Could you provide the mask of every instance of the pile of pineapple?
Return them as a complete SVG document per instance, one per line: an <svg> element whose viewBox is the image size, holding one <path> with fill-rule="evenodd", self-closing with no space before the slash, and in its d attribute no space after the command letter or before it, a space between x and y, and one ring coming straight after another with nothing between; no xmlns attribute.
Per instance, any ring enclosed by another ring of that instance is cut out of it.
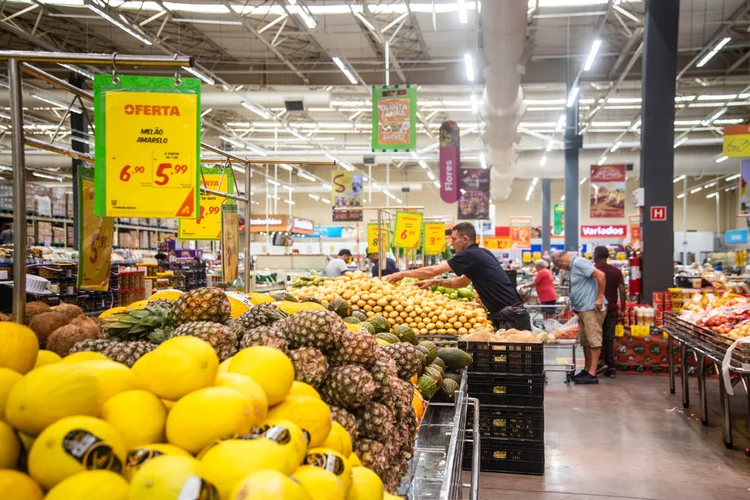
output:
<svg viewBox="0 0 750 500"><path fill-rule="evenodd" d="M462 302L443 295L434 294L428 289L421 289L410 283L393 283L370 277L359 270L334 279L330 279L305 286L295 282L286 291L300 301L315 300L326 306L337 299L343 299L349 302L353 310L361 310L369 317L376 315L383 315L391 326L406 324L419 335L444 336L468 334L479 328L492 329L483 306L473 302Z"/></svg>

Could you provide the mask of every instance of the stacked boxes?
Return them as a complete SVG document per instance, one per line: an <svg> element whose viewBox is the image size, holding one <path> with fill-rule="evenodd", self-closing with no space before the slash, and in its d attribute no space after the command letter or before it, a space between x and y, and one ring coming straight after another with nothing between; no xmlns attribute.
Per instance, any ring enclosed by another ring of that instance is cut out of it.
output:
<svg viewBox="0 0 750 500"><path fill-rule="evenodd" d="M473 356L474 361L468 370L468 395L479 399L480 415L479 430L481 438L480 461L480 471L540 475L544 473L545 456L544 447L544 355L543 344L532 344L489 342L461 342L459 347ZM471 467L472 444L465 445L464 468ZM474 423L469 418L468 428Z"/></svg>

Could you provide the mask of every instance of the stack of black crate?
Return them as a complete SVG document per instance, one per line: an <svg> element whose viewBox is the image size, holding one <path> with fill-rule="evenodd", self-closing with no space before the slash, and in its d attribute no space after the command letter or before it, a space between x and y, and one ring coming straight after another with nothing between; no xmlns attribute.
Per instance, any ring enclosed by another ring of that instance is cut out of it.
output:
<svg viewBox="0 0 750 500"><path fill-rule="evenodd" d="M468 371L468 396L477 398L480 404L480 417L479 430L481 438L480 455L480 470L486 472L543 475L545 462L544 443L544 348L542 343L461 342L459 347L472 355L474 360ZM468 442L464 448L464 469L470 469L473 446ZM471 417L466 427L472 428Z"/></svg>

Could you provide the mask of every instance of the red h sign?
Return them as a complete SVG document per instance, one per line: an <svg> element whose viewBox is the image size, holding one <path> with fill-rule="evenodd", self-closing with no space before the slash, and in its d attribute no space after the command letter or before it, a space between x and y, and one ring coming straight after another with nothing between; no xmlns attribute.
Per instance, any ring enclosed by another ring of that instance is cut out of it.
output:
<svg viewBox="0 0 750 500"><path fill-rule="evenodd" d="M667 221L667 206L653 206L649 209L651 210L650 215L650 221Z"/></svg>

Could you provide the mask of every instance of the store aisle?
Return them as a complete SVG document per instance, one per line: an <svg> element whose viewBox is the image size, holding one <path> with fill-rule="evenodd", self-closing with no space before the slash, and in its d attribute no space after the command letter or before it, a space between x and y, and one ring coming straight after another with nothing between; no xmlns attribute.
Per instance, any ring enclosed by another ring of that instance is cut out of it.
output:
<svg viewBox="0 0 750 500"><path fill-rule="evenodd" d="M731 499L750 498L750 459L741 451L750 444L743 419L735 428L735 450L726 450L722 443L719 416L712 408L718 408L716 380L709 380L709 394L714 397L709 406L709 427L702 426L697 415L697 393L693 382L693 406L683 413L680 396L669 394L667 377L656 376L621 375L615 380L603 379L598 386L566 386L555 373L548 384L545 397L546 437L546 468L544 477L481 473L481 500L492 500L671 499ZM744 396L733 399L734 412L744 418L746 405Z"/></svg>

